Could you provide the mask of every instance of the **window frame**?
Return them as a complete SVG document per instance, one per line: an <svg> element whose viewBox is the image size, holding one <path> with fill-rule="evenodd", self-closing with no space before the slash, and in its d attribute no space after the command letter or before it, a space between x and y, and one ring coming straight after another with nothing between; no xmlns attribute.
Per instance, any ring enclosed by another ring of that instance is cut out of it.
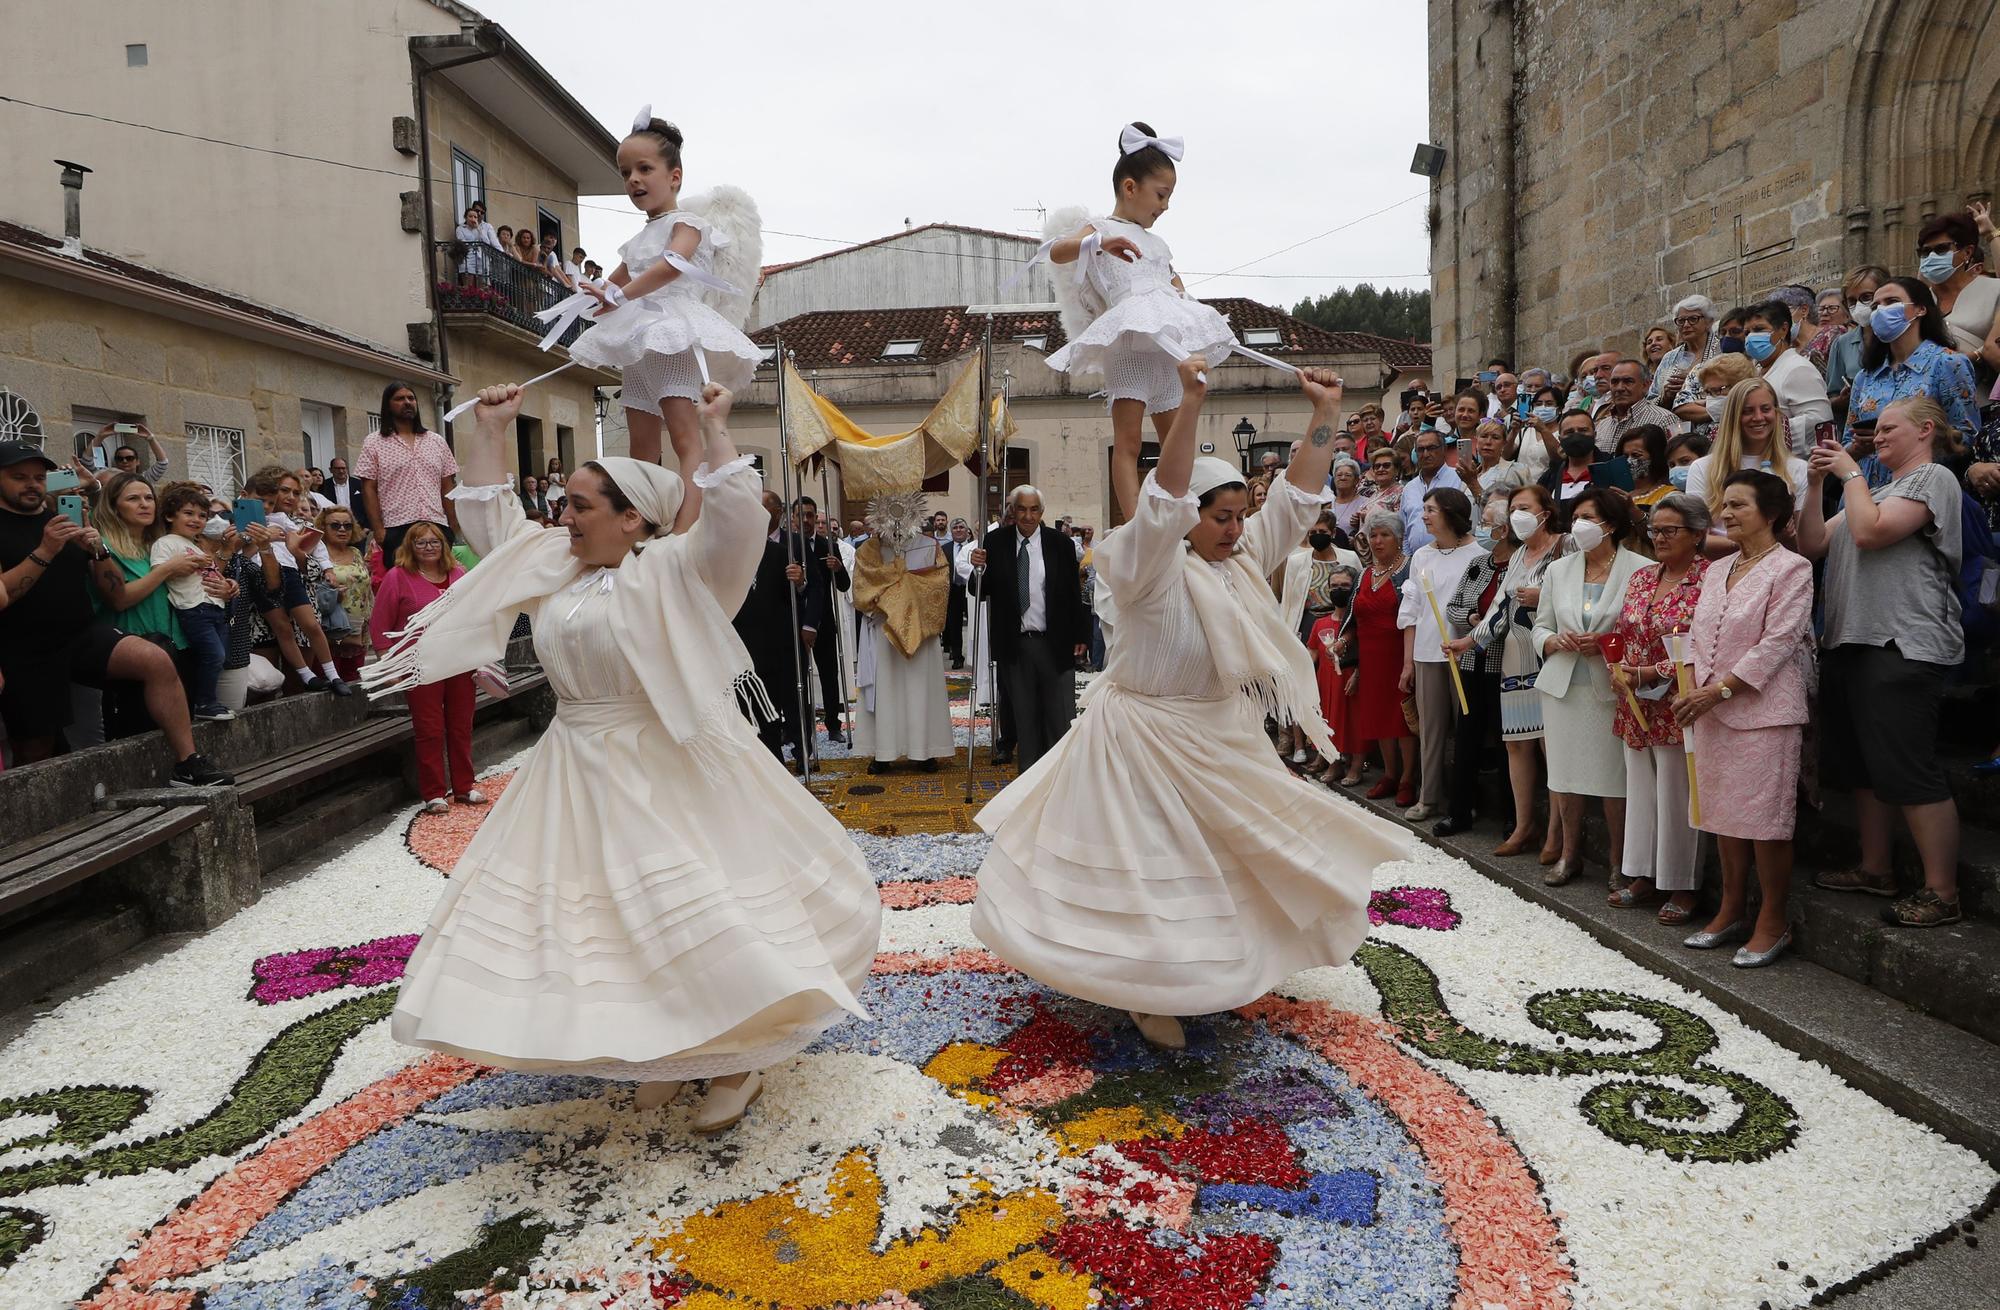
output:
<svg viewBox="0 0 2000 1310"><path fill-rule="evenodd" d="M1257 348L1282 347L1286 344L1284 338L1282 329L1273 327L1244 328L1241 340L1243 345Z"/></svg>
<svg viewBox="0 0 2000 1310"><path fill-rule="evenodd" d="M451 176L454 210L451 216L451 225L454 230L462 220L465 212L474 203L486 205L486 170L482 161L453 143L450 147L452 172ZM476 193L468 185L465 192L461 191L461 164L476 174Z"/></svg>
<svg viewBox="0 0 2000 1310"><path fill-rule="evenodd" d="M922 356L924 341L920 339L894 339L886 343L881 356L884 359L916 359ZM900 350L899 347L908 347Z"/></svg>

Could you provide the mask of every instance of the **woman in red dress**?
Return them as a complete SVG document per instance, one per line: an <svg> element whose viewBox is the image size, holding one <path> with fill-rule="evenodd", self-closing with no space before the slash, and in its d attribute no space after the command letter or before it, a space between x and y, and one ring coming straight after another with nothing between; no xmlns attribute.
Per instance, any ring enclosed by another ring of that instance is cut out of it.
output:
<svg viewBox="0 0 2000 1310"><path fill-rule="evenodd" d="M1357 759L1371 741L1381 749L1384 777L1367 794L1371 800L1394 796L1402 808L1415 803L1417 752L1403 709L1404 698L1399 682L1404 663L1403 634L1396 623L1408 566L1402 547L1402 523L1399 515L1371 510L1364 523L1372 562L1362 575L1354 600L1354 626L1358 642L1360 677L1349 707L1348 728L1358 747Z"/></svg>
<svg viewBox="0 0 2000 1310"><path fill-rule="evenodd" d="M1356 570L1342 563L1333 568L1327 595L1333 606L1331 612L1315 621L1309 635L1309 646L1314 660L1322 711L1339 754L1348 758L1350 770L1358 770L1365 743L1356 741L1352 730L1348 686L1357 684L1358 645L1354 635L1353 600L1358 581ZM1336 758L1327 760L1315 776L1329 784L1337 777L1341 762Z"/></svg>

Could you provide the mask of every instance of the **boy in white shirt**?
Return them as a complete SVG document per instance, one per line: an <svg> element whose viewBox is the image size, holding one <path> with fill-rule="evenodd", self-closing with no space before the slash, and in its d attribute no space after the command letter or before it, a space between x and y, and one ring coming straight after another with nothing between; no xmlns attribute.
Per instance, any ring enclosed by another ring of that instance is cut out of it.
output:
<svg viewBox="0 0 2000 1310"><path fill-rule="evenodd" d="M227 721L236 717L219 699L218 683L227 654L230 619L227 605L207 590L205 582L222 577L213 554L201 544L209 519L209 498L197 485L185 482L165 486L160 491L158 515L168 530L151 545L150 560L156 566L186 555L200 556L204 567L198 572L172 577L166 583L169 600L179 619L187 643L193 669L192 714L198 720Z"/></svg>
<svg viewBox="0 0 2000 1310"><path fill-rule="evenodd" d="M245 492L264 501L269 532L259 543L264 560L264 596L259 600L260 612L276 638L280 654L307 690L324 690L343 697L354 692L340 677L314 601L306 588L294 551L308 552L325 569L332 566L317 529L293 520L303 488L298 475L276 464L258 470L246 483ZM304 639L318 668L308 667L297 643L287 638L293 626Z"/></svg>

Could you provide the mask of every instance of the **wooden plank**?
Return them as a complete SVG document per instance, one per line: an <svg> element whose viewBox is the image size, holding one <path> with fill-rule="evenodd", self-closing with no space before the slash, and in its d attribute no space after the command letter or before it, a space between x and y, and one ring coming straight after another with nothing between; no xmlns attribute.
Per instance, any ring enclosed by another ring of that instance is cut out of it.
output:
<svg viewBox="0 0 2000 1310"><path fill-rule="evenodd" d="M156 810L150 806L137 809L95 814L65 826L51 833L19 843L0 854L0 886L42 866L63 861L82 849L112 836L142 827Z"/></svg>
<svg viewBox="0 0 2000 1310"><path fill-rule="evenodd" d="M141 826L106 833L94 844L75 850L63 861L44 865L40 870L0 886L0 916L41 900L132 858L198 826L207 819L208 810L200 806L177 806L120 811L120 815L140 815ZM107 830L116 826L108 820L102 826Z"/></svg>
<svg viewBox="0 0 2000 1310"><path fill-rule="evenodd" d="M413 727L407 719L367 725L321 742L310 755L288 756L261 763L238 775L238 794L241 799L252 802L263 799L293 784L308 780L378 752L413 735Z"/></svg>

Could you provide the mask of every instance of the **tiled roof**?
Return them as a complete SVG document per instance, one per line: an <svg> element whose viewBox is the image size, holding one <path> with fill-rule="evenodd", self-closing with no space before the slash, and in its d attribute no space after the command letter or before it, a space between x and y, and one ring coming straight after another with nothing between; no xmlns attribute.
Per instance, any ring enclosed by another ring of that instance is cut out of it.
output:
<svg viewBox="0 0 2000 1310"><path fill-rule="evenodd" d="M193 283L85 246L78 262L141 284L207 302L359 350L398 359L404 358L377 344L345 335L325 326L219 290ZM62 250L63 240L24 226L0 220L0 247L8 244L53 254Z"/></svg>
<svg viewBox="0 0 2000 1310"><path fill-rule="evenodd" d="M1022 234L985 229L956 224L938 222L921 225L879 238L785 263L765 265L760 271L760 278L853 251L873 247L904 238L923 231L940 230L1019 242L1031 248L1039 244L1034 238Z"/></svg>
<svg viewBox="0 0 2000 1310"><path fill-rule="evenodd" d="M956 357L977 346L985 333L986 316L968 313L963 305L915 308L810 312L751 333L758 345L772 345L781 333L800 370L890 362L885 350L892 341L921 341L915 354L895 356L895 363L932 363ZM1058 312L1052 309L1032 309L1024 312L996 314L992 323L995 341L1007 341L1026 336L1047 336L1046 349L1058 349L1065 340Z"/></svg>
<svg viewBox="0 0 2000 1310"><path fill-rule="evenodd" d="M985 315L969 313L964 305L915 308L821 311L802 314L750 334L759 345L771 346L780 333L800 368L865 366L887 362L922 364L948 360L976 347L985 332ZM1282 343L1257 347L1279 358L1291 354L1375 354L1399 370L1430 367L1430 347L1369 334L1326 331L1273 307L1243 298L1220 298L1203 302L1226 314L1239 333L1266 327L1281 332ZM1067 342L1058 313L1051 308L996 314L993 327L996 342L1041 335L1049 352ZM887 356L888 344L901 341L921 342L915 353Z"/></svg>

